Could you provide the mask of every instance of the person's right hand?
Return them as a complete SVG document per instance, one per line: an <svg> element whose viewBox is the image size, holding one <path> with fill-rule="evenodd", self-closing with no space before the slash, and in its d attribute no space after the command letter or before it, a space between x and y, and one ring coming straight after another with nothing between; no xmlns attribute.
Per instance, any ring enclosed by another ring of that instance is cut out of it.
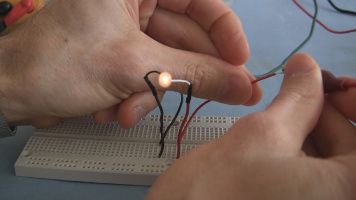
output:
<svg viewBox="0 0 356 200"><path fill-rule="evenodd" d="M193 85L193 96L231 104L242 104L251 105L258 102L262 94L259 84L251 85L253 77L242 64L248 59L249 53L247 41L238 18L229 7L219 0L193 0L189 1L153 0L108 0L104 1L88 0L53 0L20 28L7 36L0 38L0 93L0 110L11 125L29 124L40 127L53 125L65 118L94 113L94 119L99 123L105 123L116 118L122 127L129 128L155 107L156 103L149 88L143 78L147 72L153 70L170 72L174 78L189 80ZM186 85L176 84L169 89L180 92L186 93Z"/></svg>
<svg viewBox="0 0 356 200"><path fill-rule="evenodd" d="M279 93L269 107L260 112L253 113L238 120L222 138L211 141L192 150L178 160L160 176L150 189L146 199L202 199L206 200L213 199L335 199L356 199L356 128L350 121L356 122L356 88L350 88L346 91L337 92L327 96L325 106L320 69L317 63L309 56L305 54L297 54L290 59L286 66L284 79Z"/></svg>

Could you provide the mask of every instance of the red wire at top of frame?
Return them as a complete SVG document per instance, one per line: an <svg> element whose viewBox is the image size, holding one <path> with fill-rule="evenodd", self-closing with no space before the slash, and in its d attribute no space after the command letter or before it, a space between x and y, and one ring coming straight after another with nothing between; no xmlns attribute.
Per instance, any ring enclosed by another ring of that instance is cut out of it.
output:
<svg viewBox="0 0 356 200"><path fill-rule="evenodd" d="M328 27L323 23L319 20L317 19L316 21L325 29L330 32L336 34L344 34L349 33L356 32L356 29L347 30L343 31L337 31L332 29ZM313 18L313 15L312 15L302 6L296 1L298 0L292 0L298 7L310 17Z"/></svg>

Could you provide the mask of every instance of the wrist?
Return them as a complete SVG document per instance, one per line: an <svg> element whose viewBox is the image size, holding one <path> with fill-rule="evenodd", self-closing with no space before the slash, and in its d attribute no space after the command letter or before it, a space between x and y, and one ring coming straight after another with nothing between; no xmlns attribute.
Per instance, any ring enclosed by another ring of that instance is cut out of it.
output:
<svg viewBox="0 0 356 200"><path fill-rule="evenodd" d="M14 70L11 69L18 66L14 63L16 56L16 51L13 47L16 45L13 45L12 38L7 36L5 36L0 38L0 61L1 59L0 66L0 111L9 126L16 126L18 121L23 120L22 114L20 114L19 109L21 107L19 101L16 100L16 88L21 87L21 86Z"/></svg>
<svg viewBox="0 0 356 200"><path fill-rule="evenodd" d="M17 127L15 126L9 126L7 122L1 113L0 114L0 138L6 137L13 136L16 134Z"/></svg>

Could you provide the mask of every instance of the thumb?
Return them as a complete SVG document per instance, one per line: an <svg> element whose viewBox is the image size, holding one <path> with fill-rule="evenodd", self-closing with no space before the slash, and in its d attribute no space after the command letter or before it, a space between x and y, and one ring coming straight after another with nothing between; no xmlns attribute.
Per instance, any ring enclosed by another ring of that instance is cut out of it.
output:
<svg viewBox="0 0 356 200"><path fill-rule="evenodd" d="M199 98L203 98L228 104L249 104L247 105L255 104L259 101L262 95L262 90L258 84L251 85L251 81L255 79L249 71L243 65L239 66L235 66L218 58L208 55L166 48L164 57L159 58L161 68L160 70L169 72L172 76L172 79L180 79L189 81L193 86L192 91L192 95ZM185 93L187 92L187 88L186 84L176 83L172 83L168 89L174 91Z"/></svg>
<svg viewBox="0 0 356 200"><path fill-rule="evenodd" d="M322 87L322 82L320 70L313 58L306 54L297 54L290 59L286 66L284 79L279 93L270 106L265 111L266 116L270 116L274 118L274 125L278 126L279 130L272 133L277 135L275 138L281 139L284 143L286 148L299 152L307 134L313 129L320 115L322 108L324 97Z"/></svg>

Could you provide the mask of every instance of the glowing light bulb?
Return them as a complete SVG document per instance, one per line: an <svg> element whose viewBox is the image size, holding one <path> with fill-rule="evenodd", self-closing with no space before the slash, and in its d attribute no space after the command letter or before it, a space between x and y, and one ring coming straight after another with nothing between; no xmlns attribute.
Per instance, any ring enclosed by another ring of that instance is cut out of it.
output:
<svg viewBox="0 0 356 200"><path fill-rule="evenodd" d="M164 72L160 74L159 77L159 83L162 87L166 88L170 86L172 81L172 77L168 72Z"/></svg>

